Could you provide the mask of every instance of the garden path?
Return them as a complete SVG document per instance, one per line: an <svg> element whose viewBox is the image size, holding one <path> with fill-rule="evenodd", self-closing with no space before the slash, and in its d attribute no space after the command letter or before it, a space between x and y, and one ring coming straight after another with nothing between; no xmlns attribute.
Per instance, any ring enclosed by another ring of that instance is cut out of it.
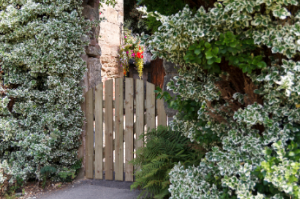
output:
<svg viewBox="0 0 300 199"><path fill-rule="evenodd" d="M119 182L115 181L95 180L81 180L67 187L67 188L49 193L36 197L36 199L136 199L140 192L140 191L136 190L130 191L130 186L133 182Z"/></svg>

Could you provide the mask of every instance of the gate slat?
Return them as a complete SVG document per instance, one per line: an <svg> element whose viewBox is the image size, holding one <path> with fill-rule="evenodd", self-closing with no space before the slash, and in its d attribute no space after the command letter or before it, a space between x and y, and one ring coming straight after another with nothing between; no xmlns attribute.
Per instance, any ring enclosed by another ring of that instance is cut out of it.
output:
<svg viewBox="0 0 300 199"><path fill-rule="evenodd" d="M93 89L89 90L85 96L86 100L85 104L86 128L86 178L93 178L95 168L95 179L103 179L103 168L105 171L105 180L113 180L113 173L114 169L113 158L113 150L115 150L115 180L123 181L124 167L125 169L125 181L133 181L133 173L134 169L133 165L128 162L134 159L134 146L137 149L143 146L143 140L138 140L139 136L143 133L145 124L147 124L148 131L152 129L156 128L155 105L157 106L158 125L167 126L167 119L163 103L163 100L155 100L155 85L146 82L146 102L144 96L144 82L141 80L136 80L136 87L134 91L134 80L131 78L125 78L125 103L123 100L124 87L123 78L115 79L116 83L115 89L116 97L115 102L113 100L113 80L107 80L105 83L105 102L103 99L103 83L96 86L95 93L95 124L94 122ZM105 147L103 147L103 118L105 118ZM115 103L115 122L113 120L113 107ZM134 109L136 109L136 123L134 126ZM125 130L123 130L124 126L124 106L125 108ZM114 126L115 128L115 140L113 140L113 136ZM134 133L136 133L137 140L134 140ZM105 108L105 114L103 117L103 108ZM123 164L125 152L125 167ZM136 100L132 99L136 93ZM103 166L103 158L105 158L105 163ZM95 136L94 133L94 123L95 125ZM123 148L124 140L126 145ZM144 113L146 107L146 117Z"/></svg>
<svg viewBox="0 0 300 199"><path fill-rule="evenodd" d="M107 80L105 83L105 180L113 180L113 108L112 104L113 98L113 80L111 79L112 80Z"/></svg>
<svg viewBox="0 0 300 199"><path fill-rule="evenodd" d="M164 107L164 100L162 99L158 99L157 102L158 123L157 125L167 126L167 117Z"/></svg>
<svg viewBox="0 0 300 199"><path fill-rule="evenodd" d="M138 80L137 78L136 83L136 127L135 131L136 135L136 140L137 138L135 149L136 147L136 150L143 146L143 140L138 138L142 135L144 130L144 81L142 80Z"/></svg>
<svg viewBox="0 0 300 199"><path fill-rule="evenodd" d="M131 78L125 78L125 129L124 133L125 139L125 147L126 145L125 154L125 181L133 181L133 165L129 163L127 163L133 159L133 122L134 124L133 117L133 94L134 96L133 89L133 79Z"/></svg>
<svg viewBox="0 0 300 199"><path fill-rule="evenodd" d="M93 91L92 89L87 92L85 97L86 103L86 118L87 122L86 135L86 154L87 152L86 169L86 177L89 178L93 178L93 172L94 152L94 133L93 108Z"/></svg>
<svg viewBox="0 0 300 199"><path fill-rule="evenodd" d="M95 179L103 179L103 107L103 83L101 83L96 86L95 93Z"/></svg>
<svg viewBox="0 0 300 199"><path fill-rule="evenodd" d="M123 116L123 78L119 78L115 80L115 106L116 104L115 111L115 180L123 181L123 174L124 170L123 165L123 143L124 139L123 130L124 125Z"/></svg>
<svg viewBox="0 0 300 199"><path fill-rule="evenodd" d="M149 131L155 128L156 128L155 108L155 94L154 89L155 91L155 85L151 83L147 82L146 91L146 115L147 127L147 131Z"/></svg>

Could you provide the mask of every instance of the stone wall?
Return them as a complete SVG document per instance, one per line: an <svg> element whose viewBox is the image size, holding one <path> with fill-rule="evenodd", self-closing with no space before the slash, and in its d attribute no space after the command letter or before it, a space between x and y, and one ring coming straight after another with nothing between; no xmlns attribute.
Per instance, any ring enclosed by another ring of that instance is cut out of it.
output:
<svg viewBox="0 0 300 199"><path fill-rule="evenodd" d="M123 72L118 59L118 54L119 48L121 44L122 32L124 16L124 5L123 0L116 0L117 4L116 3L115 7L104 5L100 8L101 13L101 17L105 17L107 21L105 21L100 24L100 32L99 45L101 46L102 52L101 58L100 58L102 66L102 75L103 83L107 79L115 78L123 76Z"/></svg>
<svg viewBox="0 0 300 199"><path fill-rule="evenodd" d="M82 58L86 63L87 70L81 83L81 85L84 89L83 92L83 96L90 89L101 83L101 69L102 67L100 61L101 49L98 43L99 34L100 30L99 26L91 29L90 33L81 39L89 43L89 45L85 47L86 49L86 54L82 54ZM93 21L95 20L99 20L99 0L83 0L83 15L85 19ZM83 159L83 168L79 174L78 178L84 178L85 156L85 144L86 140L85 137L86 135L85 126L84 124L82 135L82 144L78 151L78 157ZM84 113L85 111L85 101L81 106Z"/></svg>
<svg viewBox="0 0 300 199"><path fill-rule="evenodd" d="M89 41L89 45L86 48L86 54L81 57L86 61L88 70L85 76L85 91L86 91L91 88L94 88L97 84L101 83L101 62L100 64L101 49L98 43L100 29L99 25L98 27L92 29L87 37L82 39ZM83 15L86 20L92 20L90 21L99 20L99 0L84 0L83 8L84 6Z"/></svg>

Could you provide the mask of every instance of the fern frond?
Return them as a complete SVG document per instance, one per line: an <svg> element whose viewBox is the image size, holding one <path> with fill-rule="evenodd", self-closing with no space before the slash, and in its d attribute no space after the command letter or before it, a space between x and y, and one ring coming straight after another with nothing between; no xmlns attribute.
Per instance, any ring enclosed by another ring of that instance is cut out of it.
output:
<svg viewBox="0 0 300 199"><path fill-rule="evenodd" d="M191 149L191 143L189 139L185 137L181 136L181 132L176 132L172 131L169 127L164 127L160 126L155 130L153 130L139 137L144 140L144 136L147 136L147 141L144 147L137 150L137 157L131 162L134 166L138 166L141 168L135 172L135 176L136 182L133 183L131 187L133 189L141 186L144 190L143 194L144 193L155 197L153 198L163 199L170 195L168 189L170 184L169 177L170 170L174 167L174 165L180 161L184 166L187 161L189 165L191 161L196 164L197 160L190 160L199 156L195 150Z"/></svg>
<svg viewBox="0 0 300 199"><path fill-rule="evenodd" d="M169 192L168 189L163 189L160 193L155 195L154 198L155 199L164 199L168 194L169 196Z"/></svg>
<svg viewBox="0 0 300 199"><path fill-rule="evenodd" d="M163 182L162 181L161 185L163 189L168 188L170 184L170 181L168 180Z"/></svg>
<svg viewBox="0 0 300 199"><path fill-rule="evenodd" d="M146 186L142 187L144 188L148 188L155 185L160 185L161 184L161 180L152 180L148 182Z"/></svg>

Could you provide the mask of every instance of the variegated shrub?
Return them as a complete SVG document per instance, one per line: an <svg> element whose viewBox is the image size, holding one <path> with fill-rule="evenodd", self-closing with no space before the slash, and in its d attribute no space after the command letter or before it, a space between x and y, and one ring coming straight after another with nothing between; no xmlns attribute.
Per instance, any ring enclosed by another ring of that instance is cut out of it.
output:
<svg viewBox="0 0 300 199"><path fill-rule="evenodd" d="M300 164L300 140L299 136L300 120L300 57L300 13L299 0L218 0L211 9L206 10L202 7L196 11L192 11L187 7L173 16L163 16L158 13L147 13L146 7L139 9L149 16L155 16L163 23L158 31L150 37L144 35L143 39L155 58L157 56L180 65L180 75L173 81L169 83L169 89L180 95L182 100L198 105L194 106L183 105L187 107L200 107L196 110L190 109L198 114L192 119L179 112L174 118L172 128L177 131L181 131L186 136L206 149L206 155L199 165L193 167L185 168L179 163L170 171L171 185L169 189L173 199L185 198L218 199L216 198L267 199L300 198L299 184Z"/></svg>
<svg viewBox="0 0 300 199"><path fill-rule="evenodd" d="M30 178L41 178L40 170L46 166L54 167L57 174L71 168L78 161L77 150L80 145L80 138L83 121L83 115L80 104L83 100L82 89L79 85L85 71L84 61L80 57L84 52L85 45L81 39L85 34L91 24L81 17L82 9L82 0L0 0L0 72L1 85L0 96L0 185L5 180L12 182L18 177L26 180Z"/></svg>

